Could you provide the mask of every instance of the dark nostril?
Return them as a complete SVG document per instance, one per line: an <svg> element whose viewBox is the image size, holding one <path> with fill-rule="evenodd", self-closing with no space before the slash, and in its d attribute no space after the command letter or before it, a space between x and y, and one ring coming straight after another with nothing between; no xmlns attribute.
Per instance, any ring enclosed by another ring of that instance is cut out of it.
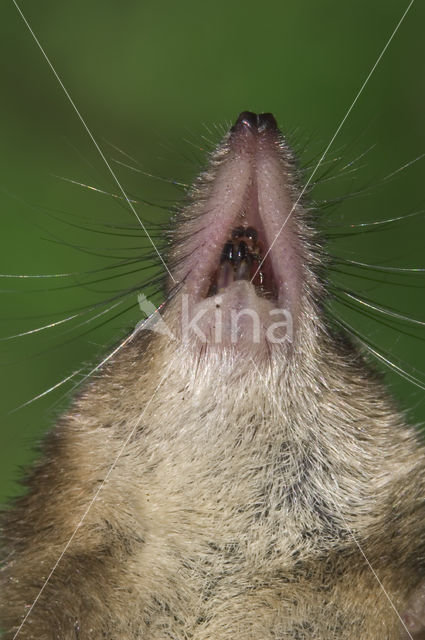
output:
<svg viewBox="0 0 425 640"><path fill-rule="evenodd" d="M235 130L241 128L246 128L256 130L257 128L257 118L258 118L257 114L247 111L243 111L239 116L235 124L231 130Z"/></svg>
<svg viewBox="0 0 425 640"><path fill-rule="evenodd" d="M270 113L264 113L258 115L258 129L260 132L266 130L277 130L278 126L275 117Z"/></svg>
<svg viewBox="0 0 425 640"><path fill-rule="evenodd" d="M266 130L277 130L277 123L274 117L271 113L256 114L248 111L244 111L239 116L235 124L232 129L232 131L245 128L255 131L262 132Z"/></svg>

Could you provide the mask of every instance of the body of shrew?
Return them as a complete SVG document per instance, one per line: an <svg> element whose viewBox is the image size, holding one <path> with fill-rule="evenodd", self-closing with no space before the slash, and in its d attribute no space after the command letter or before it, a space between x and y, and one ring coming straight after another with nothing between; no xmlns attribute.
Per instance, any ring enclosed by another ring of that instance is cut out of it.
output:
<svg viewBox="0 0 425 640"><path fill-rule="evenodd" d="M139 331L85 388L45 441L45 455L28 476L28 491L4 516L4 561L0 619L7 638L35 639L182 640L393 640L408 636L396 612L400 612L413 638L420 638L424 613L421 604L425 566L425 454L418 434L407 425L380 381L350 342L332 331L322 313L324 286L319 274L323 259L308 212L297 202L299 191L292 156L271 115L244 112L212 157L208 169L196 182L178 218L168 262L174 281L163 317L173 336ZM258 317L259 335L251 333Z"/></svg>

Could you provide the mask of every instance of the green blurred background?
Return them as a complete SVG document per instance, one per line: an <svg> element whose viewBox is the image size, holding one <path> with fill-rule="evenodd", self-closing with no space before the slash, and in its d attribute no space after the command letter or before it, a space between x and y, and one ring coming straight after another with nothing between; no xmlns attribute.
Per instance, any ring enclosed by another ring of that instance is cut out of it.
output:
<svg viewBox="0 0 425 640"><path fill-rule="evenodd" d="M323 0L206 3L192 0L149 2L21 0L20 6L126 190L138 200L137 211L154 234L168 218L167 209L182 199L183 189L172 181L188 184L200 169L205 154L242 110L272 111L301 154L301 163L307 167L326 146L409 2L400 0L342 2ZM139 272L140 262L113 270L118 260L137 258L145 243L130 210L117 199L68 183L62 177L117 194L112 178L13 4L7 0L2 3L1 36L1 202L0 273L7 274L75 273L108 267L104 275L32 280L3 278L0 282L1 299L0 334L3 338L51 323L92 304L92 312L73 321L23 337L0 342L1 371L0 500L17 492L20 467L33 458L32 448L66 403L71 383L27 406L14 410L84 365L90 367L141 318L134 295L104 316L99 302L122 289L139 285L157 269ZM314 200L337 199L347 193L361 193L319 213L320 223L333 233L329 250L340 256L369 263L402 266L423 266L425 216L415 216L374 233L344 235L353 223L394 218L424 207L423 159L388 178L384 178L425 153L424 4L415 2L328 155L329 179L313 190ZM339 286L352 288L370 300L425 319L422 275L384 275L376 272L344 269L345 274L334 271L330 278ZM422 330L384 317L374 320L336 304L336 312L396 362L403 361L421 372L425 353ZM424 391L391 373L387 377L401 406L418 422L425 420ZM146 290L158 303L162 296L151 287ZM126 169L117 159L141 170ZM95 283L109 274L115 278Z"/></svg>

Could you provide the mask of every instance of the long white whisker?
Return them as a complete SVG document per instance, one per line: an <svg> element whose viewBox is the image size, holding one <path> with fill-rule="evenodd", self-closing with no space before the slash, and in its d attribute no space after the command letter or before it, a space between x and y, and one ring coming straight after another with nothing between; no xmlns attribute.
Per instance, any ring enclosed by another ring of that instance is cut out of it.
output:
<svg viewBox="0 0 425 640"><path fill-rule="evenodd" d="M412 5L415 0L411 0L409 4L386 43L359 90L332 137L315 167L309 177L278 232L274 238L251 279L252 283L263 264L280 234L287 223L308 187L322 162L346 121L375 70L389 46L391 42L406 16Z"/></svg>
<svg viewBox="0 0 425 640"><path fill-rule="evenodd" d="M366 268L367 270L371 270L394 273L401 273L399 274L408 273L425 273L425 268L421 267L397 267L381 265L377 265L353 260L345 258L340 258L335 256L335 262Z"/></svg>
<svg viewBox="0 0 425 640"><path fill-rule="evenodd" d="M84 370L80 369L75 371L71 374L39 394L35 396L29 400L16 407L8 412L8 415L10 415L29 405L47 395L67 382L76 376Z"/></svg>
<svg viewBox="0 0 425 640"><path fill-rule="evenodd" d="M118 187L127 203L150 242L172 280L175 281L165 262L148 232L140 217L136 211L131 201L128 197L121 184L92 133L67 90L46 53L17 3L16 0L12 0L15 6L46 61L61 87L82 124L105 164Z"/></svg>
<svg viewBox="0 0 425 640"><path fill-rule="evenodd" d="M97 371L99 370L110 360L127 344L132 341L135 336L151 321L152 314L136 326L136 327L125 339L94 367L77 382L65 395L71 395L74 391ZM83 371L83 369L80 369L41 393L15 408L8 413L13 413L26 406L47 395L52 391L66 383L69 380ZM155 313L159 312L164 307L166 300L156 309Z"/></svg>
<svg viewBox="0 0 425 640"><path fill-rule="evenodd" d="M366 299L354 294L347 292L349 291L340 290L340 294L352 300L361 305L387 316L392 317L398 320L403 321L417 325L421 326L425 326L425 321L420 320L400 313L390 308L378 305L372 303Z"/></svg>
<svg viewBox="0 0 425 640"><path fill-rule="evenodd" d="M395 372L407 381L425 391L425 383L420 378L415 376L393 362L382 354L359 332L354 329L351 325L344 321L335 317L334 316L333 321L356 338L363 348L370 353L387 367L391 370ZM420 375L424 376L424 372L413 369Z"/></svg>
<svg viewBox="0 0 425 640"><path fill-rule="evenodd" d="M128 169L154 179L159 180L166 183L171 184L185 188L188 188L189 185L178 181L153 174L136 167L130 165L124 162L117 159L112 159L115 163Z"/></svg>
<svg viewBox="0 0 425 640"><path fill-rule="evenodd" d="M407 168L411 167L411 166L425 157L425 152L417 157L410 161L406 163L394 171L387 175L382 178L382 182L390 180L392 178L399 173Z"/></svg>
<svg viewBox="0 0 425 640"><path fill-rule="evenodd" d="M37 333L57 326L71 321L80 315L80 312L72 315L58 321L47 324L30 330L7 336L0 338L0 342L7 341L17 338Z"/></svg>
<svg viewBox="0 0 425 640"><path fill-rule="evenodd" d="M140 202L134 199L130 199L129 197L116 194L112 193L89 184L85 184L67 177L54 174L50 174L54 177L67 182L96 192L105 195L122 200L126 200L128 203L139 204Z"/></svg>

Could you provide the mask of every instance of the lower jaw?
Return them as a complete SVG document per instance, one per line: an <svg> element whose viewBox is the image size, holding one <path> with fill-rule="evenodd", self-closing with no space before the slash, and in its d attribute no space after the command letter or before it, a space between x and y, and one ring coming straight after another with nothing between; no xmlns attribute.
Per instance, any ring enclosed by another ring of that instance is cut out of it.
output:
<svg viewBox="0 0 425 640"><path fill-rule="evenodd" d="M180 334L182 342L198 348L204 346L218 350L232 348L235 352L270 353L270 349L287 349L293 340L293 324L291 312L277 301L258 296L254 285L244 279L233 283L221 291L200 301L196 301L188 295L182 293L177 302L182 306L177 312L180 317Z"/></svg>

